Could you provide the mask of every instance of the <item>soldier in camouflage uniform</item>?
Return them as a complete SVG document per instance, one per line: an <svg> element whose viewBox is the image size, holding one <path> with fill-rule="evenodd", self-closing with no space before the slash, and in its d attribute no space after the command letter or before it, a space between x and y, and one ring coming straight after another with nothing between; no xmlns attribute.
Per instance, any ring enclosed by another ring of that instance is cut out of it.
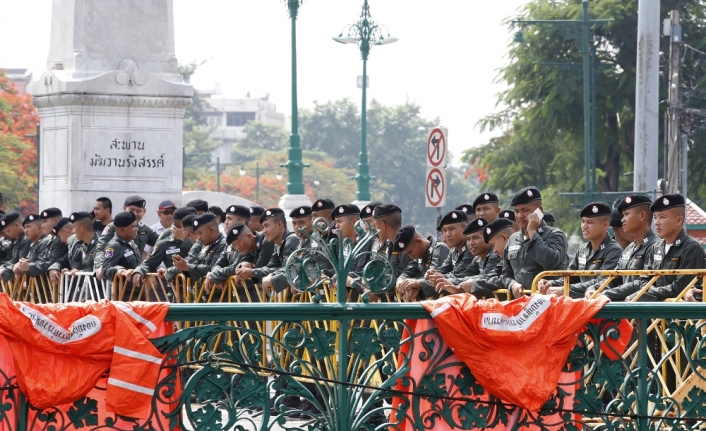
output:
<svg viewBox="0 0 706 431"><path fill-rule="evenodd" d="M61 217L52 228L52 235L62 243L66 248L66 252L56 260L52 260L48 272L52 284L59 285L61 281L61 273L65 270L70 270L70 257L77 241L74 235L73 225L70 218ZM54 241L50 245L50 253L51 259L54 259L52 246Z"/></svg>
<svg viewBox="0 0 706 431"><path fill-rule="evenodd" d="M489 298L493 298L496 290L505 288L502 277L503 261L504 252L507 242L514 232L513 227L513 222L505 218L500 218L488 224L483 231L483 239L491 248L494 254L499 257L499 262L490 270L473 279L471 285L471 292L477 299Z"/></svg>

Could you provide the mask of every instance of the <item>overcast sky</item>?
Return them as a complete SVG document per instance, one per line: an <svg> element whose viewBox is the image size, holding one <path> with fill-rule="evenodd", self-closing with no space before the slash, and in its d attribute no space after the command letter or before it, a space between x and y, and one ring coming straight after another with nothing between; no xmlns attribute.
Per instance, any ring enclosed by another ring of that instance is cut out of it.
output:
<svg viewBox="0 0 706 431"><path fill-rule="evenodd" d="M507 62L506 54L512 35L500 22L515 14L524 0L501 0L490 3L470 0L369 0L373 19L388 28L391 35L400 39L398 43L373 47L368 62L369 88L368 97L389 105L415 102L421 106L423 117L440 119L440 123L449 128L449 147L456 157L465 149L485 143L491 135L480 133L474 124L482 117L496 110L497 93L504 87L493 83L499 68ZM278 111L289 115L291 111L290 26L285 4L280 0L174 0L176 54L180 63L208 60L191 79L197 89L213 88L218 82L226 98L243 98L248 92L256 97L268 92ZM362 74L362 63L357 46L338 44L330 38L339 34L344 25L358 21L363 0L306 0L302 5L298 22L298 90L300 108L312 107L314 101L323 102L348 97L360 104L361 92L356 86L356 76ZM4 41L0 55L0 67L29 68L33 70L35 79L44 71L48 54L51 17L51 0L0 0L0 40Z"/></svg>

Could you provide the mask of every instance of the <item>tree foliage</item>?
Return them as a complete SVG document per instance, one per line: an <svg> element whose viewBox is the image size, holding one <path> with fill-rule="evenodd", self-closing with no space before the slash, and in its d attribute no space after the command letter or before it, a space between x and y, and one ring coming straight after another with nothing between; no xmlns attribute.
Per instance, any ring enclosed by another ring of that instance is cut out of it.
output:
<svg viewBox="0 0 706 431"><path fill-rule="evenodd" d="M28 93L20 96L11 84L4 71L0 69L0 158L2 162L0 166L0 181L5 204L8 208L17 209L26 214L37 211L37 156L35 138L28 136L36 134L36 126L39 121L39 116L31 101L31 97Z"/></svg>
<svg viewBox="0 0 706 431"><path fill-rule="evenodd" d="M573 38L566 30L529 25L522 28L525 43L511 45L508 52L509 63L499 71L497 80L506 84L508 89L499 94L498 103L503 109L482 119L477 125L481 130L502 131L502 135L477 148L466 150L462 160L473 164L484 177L484 187L507 195L531 183L556 198L545 200L545 206L562 216L559 220L562 226L575 226L575 211L568 209L568 200L557 195L561 192L580 192L584 191L583 93L581 68L580 33ZM637 45L637 0L599 0L591 1L589 12L592 19L613 19L613 22L597 27L592 42L600 65L596 69L596 99L597 185L599 191L631 190L634 147L634 118ZM516 17L508 18L505 23L512 31L521 30L514 20L531 20L582 19L582 2L574 0L534 0L527 3ZM703 5L697 0L679 1L662 1L661 15L667 17L670 9L677 7L682 15L683 35L698 46L706 39ZM541 63L574 63L567 66L546 65ZM661 86L661 98L666 100L666 87ZM668 38L663 38L663 51L667 51Z"/></svg>

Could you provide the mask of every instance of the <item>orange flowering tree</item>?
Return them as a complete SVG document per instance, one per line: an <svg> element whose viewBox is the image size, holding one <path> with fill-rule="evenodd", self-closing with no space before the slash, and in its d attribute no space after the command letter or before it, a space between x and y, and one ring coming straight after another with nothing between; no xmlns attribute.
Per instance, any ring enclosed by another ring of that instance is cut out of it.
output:
<svg viewBox="0 0 706 431"><path fill-rule="evenodd" d="M31 96L26 93L20 96L8 79L4 71L0 69L0 160L0 183L6 207L19 210L26 214L37 211L37 153L34 137L28 136L36 134L36 126L39 121L39 116L31 101Z"/></svg>

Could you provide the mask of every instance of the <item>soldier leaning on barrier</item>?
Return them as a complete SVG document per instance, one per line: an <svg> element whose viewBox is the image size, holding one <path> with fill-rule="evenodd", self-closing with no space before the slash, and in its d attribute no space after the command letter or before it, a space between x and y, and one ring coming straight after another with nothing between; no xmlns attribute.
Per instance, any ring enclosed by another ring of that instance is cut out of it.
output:
<svg viewBox="0 0 706 431"><path fill-rule="evenodd" d="M504 282L502 276L504 251L508 241L514 232L511 219L500 218L487 225L483 231L483 241L488 244L500 260L491 270L473 279L471 286L471 292L477 299L492 298L496 290L505 288Z"/></svg>
<svg viewBox="0 0 706 431"><path fill-rule="evenodd" d="M8 282L14 275L13 267L23 258L26 258L29 253L30 243L25 236L21 218L19 212L13 211L6 214L0 221L0 228L5 236L12 241L12 254L9 261L2 265L1 270L3 281Z"/></svg>
<svg viewBox="0 0 706 431"><path fill-rule="evenodd" d="M68 247L66 242L62 242L60 238L52 231L54 227L63 216L62 212L59 208L51 207L44 210L40 213L40 218L42 221L42 226L43 234L48 236L50 238L49 251L50 266L57 262L68 254ZM56 278L56 281L52 280L52 283L58 284L60 279Z"/></svg>
<svg viewBox="0 0 706 431"><path fill-rule="evenodd" d="M348 257L358 241L358 235L356 231L355 226L360 218L360 209L357 205L349 204L343 204L334 208L331 215L335 225L334 228L340 240L333 248L334 253L338 256L339 247L343 246L343 255L344 259ZM323 265L323 273L328 277L334 277L335 272L332 266L326 258L320 260L320 265ZM345 242L346 238L350 242Z"/></svg>
<svg viewBox="0 0 706 431"><path fill-rule="evenodd" d="M18 261L15 265L13 270L17 276L26 275L34 277L46 274L50 264L50 258L49 249L51 238L43 234L42 221L39 215L35 214L29 214L23 223L25 236L30 243L30 247L27 257Z"/></svg>
<svg viewBox="0 0 706 431"><path fill-rule="evenodd" d="M186 235L184 231L182 222L185 217L190 214L196 214L195 208L185 207L174 210L172 221L172 225L167 236L156 243L145 260L136 269L132 277L132 281L135 286L140 286L148 273L155 273L162 265L165 269L174 266L172 256L177 255L186 258L193 245L192 241Z"/></svg>
<svg viewBox="0 0 706 431"><path fill-rule="evenodd" d="M463 212L459 210L455 210L448 213L442 218L437 227L437 231L440 231L443 242L449 247L450 252L441 267L427 271L424 278L433 286L437 286L439 283L448 282L455 285L462 279L467 276L471 275L470 267L474 259L474 257L466 246L466 236L462 233L467 224L467 218Z"/></svg>
<svg viewBox="0 0 706 431"><path fill-rule="evenodd" d="M131 196L125 199L123 210L134 213L136 217L136 224L138 231L134 241L138 249L140 261L143 259L143 255L146 245L153 246L159 237L150 227L141 222L145 212L146 201L142 198L138 196ZM102 270L104 257L103 252L108 242L112 239L115 234L115 228L114 223L109 223L101 234L94 258L94 268L98 279L102 279Z"/></svg>
<svg viewBox="0 0 706 431"><path fill-rule="evenodd" d="M580 212L582 237L588 241L579 247L569 265L568 270L613 270L617 266L622 250L616 241L612 239L608 233L612 209L606 202L593 202L585 206ZM581 276L572 276L569 280L569 297L574 298L583 298L587 290L603 283L607 277ZM538 284L539 293L545 294L564 295L564 278L552 280L541 279Z"/></svg>
<svg viewBox="0 0 706 431"><path fill-rule="evenodd" d="M193 229L202 245L201 250L192 263L189 262L177 254L173 256L174 267L186 275L195 283L202 279L210 272L226 246L226 238L219 230L217 218L214 214L208 213L203 213L195 218L192 223Z"/></svg>
<svg viewBox="0 0 706 431"><path fill-rule="evenodd" d="M269 261L265 266L246 267L244 266L237 268L235 279L237 285L244 280L254 279L262 280L269 275L274 273L286 263L287 259L298 247L299 241L296 235L288 231L284 214L282 210L278 208L268 208L259 219L263 227L263 234L267 241L274 244L274 251Z"/></svg>
<svg viewBox="0 0 706 431"><path fill-rule="evenodd" d="M125 212L118 213L114 218L113 223L115 230L115 235L107 244L104 251L104 258L102 266L102 272L105 279L112 281L116 275L125 276L129 280L133 272L141 262L141 256L138 248L134 241L138 233L138 229L136 215L132 212ZM116 300L120 300L123 298L112 298Z"/></svg>
<svg viewBox="0 0 706 431"><path fill-rule="evenodd" d="M182 224L184 236L192 242L192 245L185 259L187 264L193 264L197 259L204 245L198 240L198 237L193 228L193 222L197 216L194 209L191 208L194 212L185 216L182 220ZM171 282L181 271L175 266L170 266L172 267L158 269L159 276L167 278L165 279ZM169 232L167 236L172 234L171 228L164 231ZM172 256L172 264L174 260Z"/></svg>
<svg viewBox="0 0 706 431"><path fill-rule="evenodd" d="M535 186L529 186L516 193L513 198L511 204L514 208L517 222L521 230L512 235L504 252L503 267L503 277L505 286L516 297L524 296L524 290L531 288L534 279L540 272L550 270L564 270L568 266L567 241L565 234L559 229L547 226L540 215L542 207L541 193Z"/></svg>
<svg viewBox="0 0 706 431"><path fill-rule="evenodd" d="M75 236L69 239L68 244L69 265L71 273L74 275L78 272L93 272L94 264L94 258L99 239L99 234L93 228L93 224L91 214L85 211L81 211L72 213L69 218L73 224Z"/></svg>
<svg viewBox="0 0 706 431"><path fill-rule="evenodd" d="M312 205L312 219L315 223L317 219L322 218L329 223L330 228L324 232L320 232L327 244L330 240L337 237L334 220L333 221L332 213L336 205L331 199L323 198L315 201ZM314 228L317 230L315 225Z"/></svg>
<svg viewBox="0 0 706 431"><path fill-rule="evenodd" d="M74 228L71 219L63 217L56 222L52 228L52 234L57 239L66 247L66 252L56 260L51 262L48 271L48 273L51 283L55 285L59 285L61 281L61 272L64 270L70 270L70 256L77 241L74 232Z"/></svg>
<svg viewBox="0 0 706 431"><path fill-rule="evenodd" d="M415 272L402 274L395 288L405 301L414 301L418 299L426 299L433 298L438 296L432 285L423 278L426 272L440 267L449 253L449 248L443 243L438 241L432 236L424 238L417 232L413 225L407 225L400 228L396 234L393 243L394 250L405 254L415 266Z"/></svg>
<svg viewBox="0 0 706 431"><path fill-rule="evenodd" d="M653 214L656 234L660 238L655 241L645 260L645 269L651 270L696 269L703 269L706 256L703 247L683 230L683 225L685 221L685 198L678 194L660 196L650 207ZM693 275L671 276L664 275L658 278L637 301L644 302L655 302L677 297L695 277ZM630 302L637 294L653 277L643 276L636 280L622 285L610 290L611 294L615 288L620 293L631 292L625 299ZM700 290L701 280L696 283L696 290Z"/></svg>
<svg viewBox="0 0 706 431"><path fill-rule="evenodd" d="M631 195L624 198L620 201L617 210L621 218L622 233L632 240L623 251L615 270L645 270L645 260L657 238L651 228L653 215L650 209L651 201L647 196L639 195ZM629 295L634 292L635 284L619 289L614 288L638 280L639 276L632 276L616 276L602 293L612 300L623 300ZM586 291L586 297L592 296L601 284L597 284ZM615 227L616 237L618 236L618 231Z"/></svg>
<svg viewBox="0 0 706 431"><path fill-rule="evenodd" d="M466 237L466 247L474 257L468 271L469 275L457 280L452 281L444 280L433 286L435 292L441 293L445 292L453 294L465 292L469 294L472 290L473 282L478 278L489 274L502 260L500 256L496 253L484 239L484 230L489 224L484 218L478 218L468 223L463 232Z"/></svg>

